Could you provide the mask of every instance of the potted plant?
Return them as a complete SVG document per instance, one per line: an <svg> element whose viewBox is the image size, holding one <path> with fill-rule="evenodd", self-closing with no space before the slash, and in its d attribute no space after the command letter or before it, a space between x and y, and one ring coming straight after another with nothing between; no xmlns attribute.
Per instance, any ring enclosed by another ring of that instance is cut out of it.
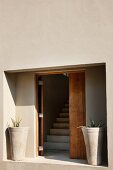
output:
<svg viewBox="0 0 113 170"><path fill-rule="evenodd" d="M92 120L91 120L90 124L87 126L83 126L81 127L83 134L86 148L86 152L88 164L93 165L100 165L102 162L102 151L103 135L103 126L102 122L96 123Z"/></svg>
<svg viewBox="0 0 113 170"><path fill-rule="evenodd" d="M26 127L20 127L20 125L21 119L17 119L17 117L15 120L11 118L13 126L14 127L10 127L8 128L10 137L11 151L11 159L17 161L22 160L25 158L26 144L27 143L28 129L30 128Z"/></svg>

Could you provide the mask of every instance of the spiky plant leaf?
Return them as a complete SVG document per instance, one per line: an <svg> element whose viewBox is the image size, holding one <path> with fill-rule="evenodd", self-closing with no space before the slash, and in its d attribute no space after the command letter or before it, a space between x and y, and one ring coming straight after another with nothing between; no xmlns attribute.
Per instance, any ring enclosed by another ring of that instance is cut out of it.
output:
<svg viewBox="0 0 113 170"><path fill-rule="evenodd" d="M15 121L12 117L11 120L14 128L15 127L19 127L20 125L20 123L22 119L16 118Z"/></svg>

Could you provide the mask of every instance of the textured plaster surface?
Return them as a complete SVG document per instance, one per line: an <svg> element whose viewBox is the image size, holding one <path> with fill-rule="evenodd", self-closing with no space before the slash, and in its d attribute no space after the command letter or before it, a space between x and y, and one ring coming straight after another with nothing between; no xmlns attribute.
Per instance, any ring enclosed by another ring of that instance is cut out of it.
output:
<svg viewBox="0 0 113 170"><path fill-rule="evenodd" d="M107 107L107 115L108 137L108 157L109 169L113 169L113 129L113 89L112 91L113 83L113 0L70 0L71 1L65 0L39 0L35 1L29 0L24 0L20 1L14 0L0 0L0 159L1 161L5 154L5 136L4 134L6 125L5 124L8 119L7 115L4 111L3 107L4 103L3 92L4 85L3 84L3 71L10 70L27 69L49 67L84 64L97 63L106 62L106 75ZM27 169L27 170L34 169L42 169L40 170L49 169L58 169L62 170L64 169L68 170L75 169L101 169L96 167L89 167L62 165L55 165L45 164L35 163L37 164L21 162L19 163L15 162L0 162L0 170ZM13 103L11 108L14 109Z"/></svg>

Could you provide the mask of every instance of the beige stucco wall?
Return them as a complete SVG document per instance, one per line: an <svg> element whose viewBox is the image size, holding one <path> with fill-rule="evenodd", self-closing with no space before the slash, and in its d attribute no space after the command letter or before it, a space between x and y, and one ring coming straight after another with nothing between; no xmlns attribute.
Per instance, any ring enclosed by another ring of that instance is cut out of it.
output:
<svg viewBox="0 0 113 170"><path fill-rule="evenodd" d="M109 167L113 168L113 149L112 145L113 141L113 120L112 116L113 110L113 89L112 91L113 83L113 37L113 0L71 0L70 1L66 0L58 1L60 0L39 0L35 1L29 0L18 1L12 0L3 0L5 1L0 0L0 157L2 161L4 147L5 143L5 137L4 132L5 128L5 124L7 121L7 116L4 111L3 102L3 89L8 87L3 86L3 71L8 70L29 69L36 68L60 66L73 65L106 62L106 67L107 99L107 112L108 134L108 149ZM15 169L32 169L32 164L24 163L20 164L16 163L8 163L0 163L0 169L4 169L8 170ZM33 164L33 170L39 168L43 169L47 168L48 166L36 164ZM53 165L47 169L59 169L58 166ZM72 167L66 166L67 169L71 169ZM86 167L83 169L91 169L90 167ZM61 169L64 169L64 166L61 166Z"/></svg>

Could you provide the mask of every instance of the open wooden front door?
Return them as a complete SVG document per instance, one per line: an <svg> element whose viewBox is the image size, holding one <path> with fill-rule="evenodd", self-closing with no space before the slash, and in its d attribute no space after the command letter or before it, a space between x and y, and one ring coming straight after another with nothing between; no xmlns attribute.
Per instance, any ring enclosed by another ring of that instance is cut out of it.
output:
<svg viewBox="0 0 113 170"><path fill-rule="evenodd" d="M85 108L85 72L80 72L78 73L70 73L69 76L69 118L70 136L70 158L75 159L85 159L86 157L85 145L84 142L83 135L80 128L77 127L85 125L86 121Z"/></svg>
<svg viewBox="0 0 113 170"><path fill-rule="evenodd" d="M41 76L36 76L36 105L37 109L36 118L36 132L37 130L36 135L36 146L37 156L40 155L38 156L43 156L44 152L43 154L44 151L43 150L43 142L44 144L43 136L43 132L44 130L43 125L44 127L43 118L43 82Z"/></svg>

